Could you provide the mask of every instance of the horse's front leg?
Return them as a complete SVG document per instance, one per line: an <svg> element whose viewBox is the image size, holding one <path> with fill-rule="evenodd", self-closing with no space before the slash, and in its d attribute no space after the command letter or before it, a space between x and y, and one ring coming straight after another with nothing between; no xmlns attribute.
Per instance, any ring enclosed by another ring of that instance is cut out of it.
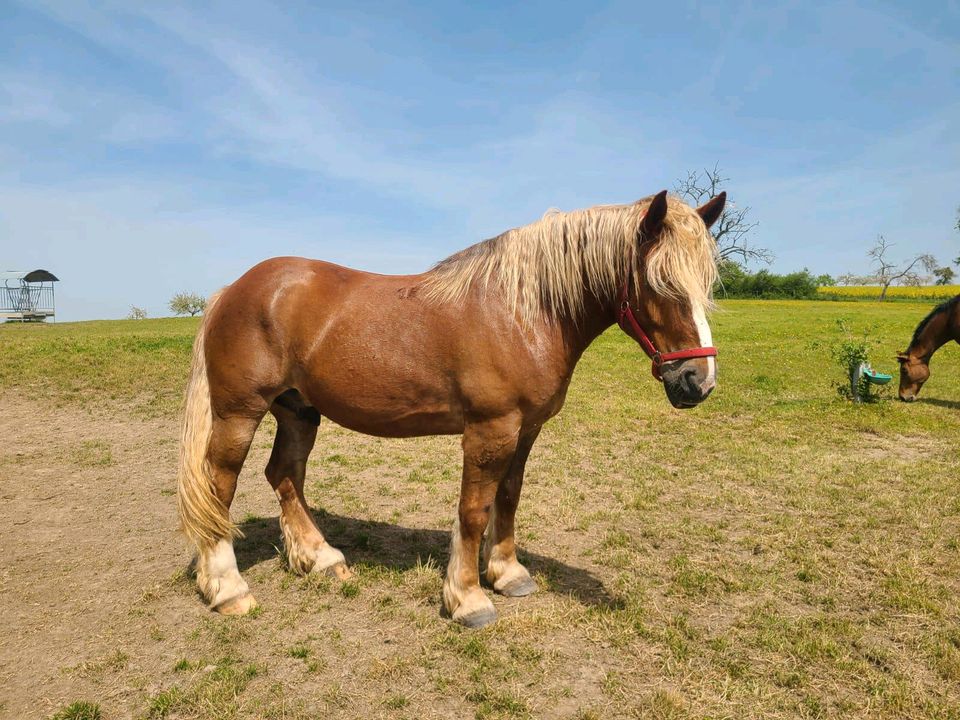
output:
<svg viewBox="0 0 960 720"><path fill-rule="evenodd" d="M480 627L496 620L497 614L492 603L480 587L478 566L480 543L484 530L487 526L499 484L505 476L516 453L520 427L519 419L511 417L469 424L465 430L463 437L464 464L457 522L452 532L450 558L443 589L444 604L454 620L470 627Z"/></svg>
<svg viewBox="0 0 960 720"><path fill-rule="evenodd" d="M486 579L498 593L511 597L527 596L537 590L536 584L525 567L517 560L514 530L515 516L521 492L526 461L540 430L539 426L522 434L505 477L500 483L490 517L483 549Z"/></svg>

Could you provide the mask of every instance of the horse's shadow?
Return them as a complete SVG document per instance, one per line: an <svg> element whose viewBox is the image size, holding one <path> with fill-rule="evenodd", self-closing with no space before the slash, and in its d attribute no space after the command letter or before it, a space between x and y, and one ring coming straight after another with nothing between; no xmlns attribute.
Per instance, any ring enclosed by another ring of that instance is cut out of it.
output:
<svg viewBox="0 0 960 720"><path fill-rule="evenodd" d="M945 400L938 398L921 397L916 400L919 403L929 404L950 409L960 409L960 401Z"/></svg>
<svg viewBox="0 0 960 720"><path fill-rule="evenodd" d="M431 561L440 568L446 567L450 537L449 531L411 528L320 511L313 511L329 543L345 552L348 562L403 571ZM534 574L541 574L547 581L551 591L569 595L586 605L616 608L623 602L609 594L601 581L587 571L539 554L518 551L519 560ZM263 561L282 554L278 517L266 519L253 519L242 522L239 527L245 536L234 543L239 570L243 571Z"/></svg>

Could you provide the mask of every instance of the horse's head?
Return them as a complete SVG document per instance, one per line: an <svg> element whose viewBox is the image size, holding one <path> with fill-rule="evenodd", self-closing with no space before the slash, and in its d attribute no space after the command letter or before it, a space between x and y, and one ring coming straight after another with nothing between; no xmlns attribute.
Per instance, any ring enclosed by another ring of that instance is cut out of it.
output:
<svg viewBox="0 0 960 720"><path fill-rule="evenodd" d="M921 388L930 375L928 360L915 356L909 353L898 353L896 357L900 365L900 380L898 394L901 401L910 402L915 400Z"/></svg>
<svg viewBox="0 0 960 720"><path fill-rule="evenodd" d="M634 281L626 283L619 302L618 321L625 332L636 340L652 359L654 376L662 380L667 397L675 408L692 408L707 398L716 386L716 355L706 314L710 301L710 292L716 271L715 246L708 228L721 216L727 196L722 193L695 210L676 200L668 200L665 190L654 197L647 208L637 237L638 247Z"/></svg>

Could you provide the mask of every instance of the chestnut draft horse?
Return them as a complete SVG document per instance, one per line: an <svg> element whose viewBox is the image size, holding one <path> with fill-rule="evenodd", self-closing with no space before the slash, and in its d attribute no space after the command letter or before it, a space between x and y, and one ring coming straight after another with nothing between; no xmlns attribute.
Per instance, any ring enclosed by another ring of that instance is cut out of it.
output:
<svg viewBox="0 0 960 720"><path fill-rule="evenodd" d="M514 523L526 460L544 422L560 411L574 368L587 346L615 321L646 350L673 406L691 408L706 398L715 386L715 354L705 316L716 274L716 245L708 229L724 210L724 193L695 210L662 192L633 204L548 213L541 220L462 250L421 275L383 276L300 258L273 258L254 267L210 301L194 345L192 370L187 390L178 479L178 506L182 529L199 550L196 566L199 587L213 609L228 614L246 613L256 604L237 568L232 542L238 531L228 517L237 479L258 424L268 411L277 419L276 437L265 475L279 497L281 527L290 567L300 573L326 571L342 579L351 576L341 552L328 544L312 517L303 493L306 464L322 417L359 432L386 437L462 434L463 462L461 492L443 591L443 604L454 620L474 628L496 620L494 605L481 588L477 561L483 539L484 575L495 591L508 596L529 595L537 586L515 554Z"/></svg>
<svg viewBox="0 0 960 720"><path fill-rule="evenodd" d="M896 355L900 365L899 399L910 403L915 400L921 388L930 375L929 362L935 351L951 340L960 342L960 294L934 308L917 326L907 350Z"/></svg>

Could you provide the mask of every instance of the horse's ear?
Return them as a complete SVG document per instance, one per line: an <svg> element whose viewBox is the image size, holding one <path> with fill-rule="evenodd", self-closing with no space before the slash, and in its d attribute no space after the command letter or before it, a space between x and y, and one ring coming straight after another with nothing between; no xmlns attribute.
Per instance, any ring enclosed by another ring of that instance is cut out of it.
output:
<svg viewBox="0 0 960 720"><path fill-rule="evenodd" d="M903 352L898 352L895 359L901 363L906 362L909 360L909 355Z"/></svg>
<svg viewBox="0 0 960 720"><path fill-rule="evenodd" d="M647 239L651 239L656 236L663 224L667 211L667 190L664 190L654 196L647 209L641 224L641 233Z"/></svg>
<svg viewBox="0 0 960 720"><path fill-rule="evenodd" d="M726 201L726 191L722 192L697 209L697 211L707 228L710 228L720 217L724 209Z"/></svg>

